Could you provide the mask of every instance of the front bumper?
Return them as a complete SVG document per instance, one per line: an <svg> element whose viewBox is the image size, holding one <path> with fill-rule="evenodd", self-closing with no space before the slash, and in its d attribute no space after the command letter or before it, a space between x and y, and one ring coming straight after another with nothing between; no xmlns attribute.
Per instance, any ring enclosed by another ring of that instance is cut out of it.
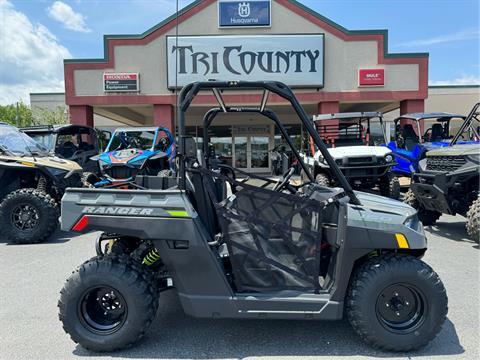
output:
<svg viewBox="0 0 480 360"><path fill-rule="evenodd" d="M417 200L425 209L450 214L455 214L455 211L450 206L447 197L447 191L449 187L449 180L446 172L431 172L427 171L420 174L413 174L413 181L410 187L414 193Z"/></svg>

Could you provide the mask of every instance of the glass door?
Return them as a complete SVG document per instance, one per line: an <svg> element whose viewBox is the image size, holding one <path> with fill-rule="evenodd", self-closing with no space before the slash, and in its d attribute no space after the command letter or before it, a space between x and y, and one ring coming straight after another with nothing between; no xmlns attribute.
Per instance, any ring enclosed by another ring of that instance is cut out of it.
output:
<svg viewBox="0 0 480 360"><path fill-rule="evenodd" d="M234 167L239 169L248 170L249 166L248 151L248 136L234 136Z"/></svg>
<svg viewBox="0 0 480 360"><path fill-rule="evenodd" d="M269 144L270 136L250 136L250 167L251 171L266 172L270 172L269 159Z"/></svg>
<svg viewBox="0 0 480 360"><path fill-rule="evenodd" d="M252 136L247 135L247 136L233 136L234 152L234 166L245 171L254 172L261 172L270 173L270 161L269 150L270 136L266 135L258 135Z"/></svg>

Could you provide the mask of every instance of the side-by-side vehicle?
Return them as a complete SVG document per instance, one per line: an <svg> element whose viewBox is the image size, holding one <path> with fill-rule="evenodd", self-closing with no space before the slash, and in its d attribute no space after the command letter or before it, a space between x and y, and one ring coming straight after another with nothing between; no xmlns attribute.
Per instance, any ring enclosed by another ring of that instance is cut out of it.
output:
<svg viewBox="0 0 480 360"><path fill-rule="evenodd" d="M392 150L397 164L393 167L393 171L399 175L410 177L418 168L419 161L425 158L427 151L448 146L451 141L458 130L462 125L465 119L464 115L455 114L440 112L432 113L417 113L402 115L394 120L395 127L394 140L387 143L388 148ZM478 144L478 140L468 137L459 140L459 144ZM432 124L422 134L422 129L428 123Z"/></svg>
<svg viewBox="0 0 480 360"><path fill-rule="evenodd" d="M397 199L400 195L400 186L398 178L391 171L396 163L391 149L380 145L386 143L386 138L382 113L376 112L354 112L350 113L323 114L313 117L315 125L322 139L326 144L330 154L353 188L365 190L378 186L380 191L381 195ZM337 186L338 182L334 177L332 171L319 150L316 150L313 156L305 156L305 162L319 184L326 186ZM330 122L335 119L335 123Z"/></svg>
<svg viewBox="0 0 480 360"><path fill-rule="evenodd" d="M142 337L157 313L159 293L169 289L176 291L184 312L195 317L220 318L336 320L346 317L362 339L376 347L393 351L410 351L426 345L440 330L447 314L447 298L445 288L435 271L421 260L428 247L423 228L413 207L388 198L354 191L319 136L312 122L288 86L278 82L228 82L212 81L188 84L179 94L177 172L175 177L137 176L136 181L142 189L129 190L107 189L68 189L62 201L62 229L82 232L101 231L96 242L97 255L76 269L65 284L58 303L60 320L72 340L91 350L112 351L132 344ZM221 120L228 122L228 113L248 116L253 111L275 124L309 180L299 186L289 183L295 169L290 168L276 181L223 164L208 149L208 129L218 113L227 113ZM321 153L340 187L330 188L317 184L277 115L266 107L270 92L291 105L309 136ZM221 106L208 112L204 118L203 155L199 157L194 139L185 133L186 114L195 97L212 91ZM253 92L263 91L259 107L233 107L225 105L224 96L237 90Z"/></svg>

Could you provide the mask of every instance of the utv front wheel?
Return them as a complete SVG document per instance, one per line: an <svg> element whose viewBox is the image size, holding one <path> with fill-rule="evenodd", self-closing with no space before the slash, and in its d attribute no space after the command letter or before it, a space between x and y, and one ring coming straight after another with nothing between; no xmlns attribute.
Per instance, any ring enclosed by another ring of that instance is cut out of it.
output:
<svg viewBox="0 0 480 360"><path fill-rule="evenodd" d="M42 242L51 236L58 226L58 218L59 216L58 207L54 199L49 195L35 189L26 188L17 190L9 194L0 204L0 229L5 237L15 243L25 244Z"/></svg>
<svg viewBox="0 0 480 360"><path fill-rule="evenodd" d="M327 174L322 173L318 173L315 177L315 179L316 183L320 185L325 187L329 187L330 185L330 179Z"/></svg>
<svg viewBox="0 0 480 360"><path fill-rule="evenodd" d="M479 198L473 202L470 207L467 213L467 220L466 227L468 235L475 241L478 243L480 240L480 198Z"/></svg>
<svg viewBox="0 0 480 360"><path fill-rule="evenodd" d="M404 202L417 210L418 216L423 225L426 226L434 225L441 215L441 213L439 212L425 209L418 201L415 196L415 195L410 188L405 195Z"/></svg>
<svg viewBox="0 0 480 360"><path fill-rule="evenodd" d="M414 257L402 255L389 255L371 259L357 269L350 284L346 305L347 316L353 328L363 340L377 348L390 351L410 351L418 349L424 346L434 338L440 330L446 318L448 302L445 289L437 274L426 264Z"/></svg>
<svg viewBox="0 0 480 360"><path fill-rule="evenodd" d="M155 316L158 305L158 298L150 275L140 266L136 266L128 256L105 255L96 257L84 263L67 280L61 292L59 303L59 317L63 324L64 330L69 334L73 341L90 350L99 351L114 351L130 346L142 337L150 325Z"/></svg>
<svg viewBox="0 0 480 360"><path fill-rule="evenodd" d="M400 197L400 184L399 179L395 176L391 175L387 175L389 176L386 176L382 179L380 181L379 187L381 195L387 197L398 200Z"/></svg>

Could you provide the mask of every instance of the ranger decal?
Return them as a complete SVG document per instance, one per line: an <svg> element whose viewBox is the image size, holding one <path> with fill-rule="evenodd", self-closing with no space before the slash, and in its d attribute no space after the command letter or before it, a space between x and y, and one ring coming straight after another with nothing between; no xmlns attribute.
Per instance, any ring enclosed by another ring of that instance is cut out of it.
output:
<svg viewBox="0 0 480 360"><path fill-rule="evenodd" d="M83 214L97 214L120 215L134 215L145 216L152 215L154 208L145 208L123 207L102 207L86 206L82 211Z"/></svg>

